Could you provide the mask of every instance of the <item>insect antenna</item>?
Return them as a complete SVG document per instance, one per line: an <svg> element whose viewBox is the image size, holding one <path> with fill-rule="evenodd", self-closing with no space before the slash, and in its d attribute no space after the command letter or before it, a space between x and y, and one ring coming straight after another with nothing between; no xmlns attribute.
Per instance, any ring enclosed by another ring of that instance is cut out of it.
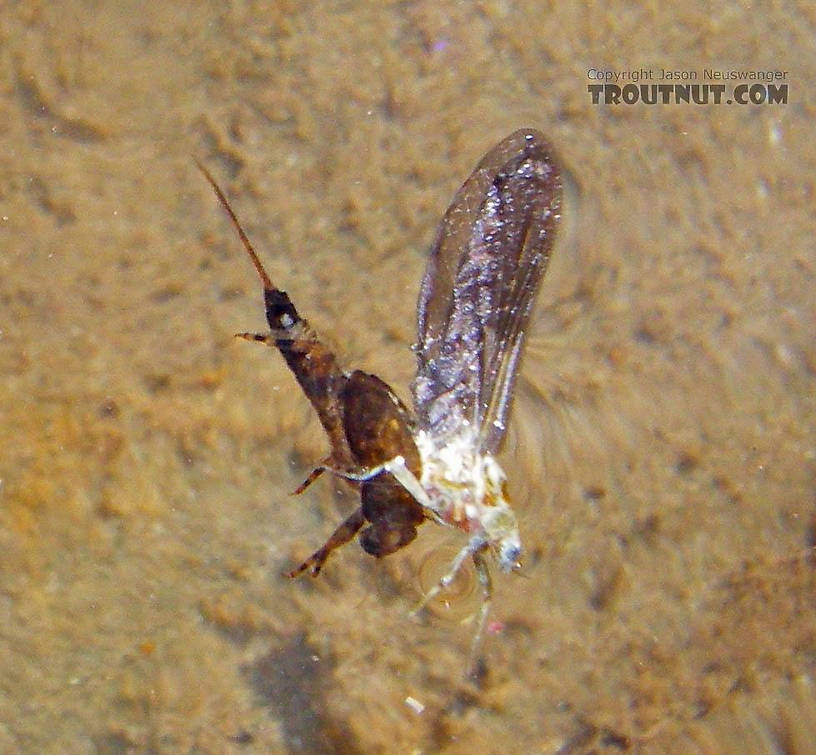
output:
<svg viewBox="0 0 816 755"><path fill-rule="evenodd" d="M194 159L197 166L212 187L218 199L230 218L237 231L238 235L254 266L259 275L265 290L273 290L276 288L273 284L254 249L249 239L225 196L213 177L204 165L195 158Z"/></svg>

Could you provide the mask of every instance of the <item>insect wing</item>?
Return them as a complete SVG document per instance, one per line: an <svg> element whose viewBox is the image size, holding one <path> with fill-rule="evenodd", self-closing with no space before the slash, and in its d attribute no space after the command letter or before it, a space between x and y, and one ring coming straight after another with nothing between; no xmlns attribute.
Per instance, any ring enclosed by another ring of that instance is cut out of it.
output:
<svg viewBox="0 0 816 755"><path fill-rule="evenodd" d="M545 138L536 130L524 129L511 134L488 153L456 195L440 224L422 283L418 303L417 373L413 388L415 406L421 426L440 442L463 433L477 434L480 451L494 452L502 440L523 341L539 282L547 267L560 211L561 177Z"/></svg>

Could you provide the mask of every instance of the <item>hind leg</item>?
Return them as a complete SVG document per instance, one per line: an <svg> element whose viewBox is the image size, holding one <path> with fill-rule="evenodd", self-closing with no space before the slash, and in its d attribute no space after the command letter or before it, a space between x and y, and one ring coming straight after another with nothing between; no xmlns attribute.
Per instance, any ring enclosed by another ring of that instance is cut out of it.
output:
<svg viewBox="0 0 816 755"><path fill-rule="evenodd" d="M323 565L333 550L349 542L361 528L365 521L361 506L351 514L332 534L323 546L313 554L297 568L287 572L287 576L293 578L308 569L313 577L318 575Z"/></svg>

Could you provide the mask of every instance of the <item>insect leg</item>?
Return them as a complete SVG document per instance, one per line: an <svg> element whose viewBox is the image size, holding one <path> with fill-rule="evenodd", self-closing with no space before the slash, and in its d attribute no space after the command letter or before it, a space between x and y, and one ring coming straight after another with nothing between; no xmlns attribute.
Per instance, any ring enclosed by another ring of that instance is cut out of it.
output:
<svg viewBox="0 0 816 755"><path fill-rule="evenodd" d="M406 467L405 458L399 455L379 465L356 472L351 471L331 470L335 474L350 480L363 481L369 480L384 472L390 473L417 502L435 516L430 499L416 476Z"/></svg>
<svg viewBox="0 0 816 755"><path fill-rule="evenodd" d="M424 490L412 472L407 469L403 457L398 456L381 465L370 469L355 470L342 470L333 467L331 457L323 460L291 494L298 495L305 491L319 476L328 471L337 476L353 482L363 482L369 480L383 472L390 472L397 480L420 504L426 508L430 507L430 502Z"/></svg>
<svg viewBox="0 0 816 755"><path fill-rule="evenodd" d="M483 536L474 536L465 547L461 549L454 559L449 570L439 581L424 597L417 607L410 614L415 616L437 595L451 584L468 556L473 556L478 571L477 553L483 564L484 563L479 552L487 545ZM481 574L479 576L481 583L482 581Z"/></svg>
<svg viewBox="0 0 816 755"><path fill-rule="evenodd" d="M243 333L238 333L233 337L240 338L245 340L263 343L267 345L274 346L274 338L271 333L260 334L256 333L242 332Z"/></svg>
<svg viewBox="0 0 816 755"><path fill-rule="evenodd" d="M473 552L473 560L478 578L482 588L483 594L483 600L478 619L477 627L471 644L469 668L475 668L476 655L486 622L492 598L492 582L488 566L483 554L483 548Z"/></svg>
<svg viewBox="0 0 816 755"><path fill-rule="evenodd" d="M308 569L313 577L318 575L323 565L333 550L343 545L351 540L361 528L365 521L361 507L356 510L334 531L325 544L295 569L286 573L292 579Z"/></svg>
<svg viewBox="0 0 816 755"><path fill-rule="evenodd" d="M329 462L325 462L313 469L307 477L290 495L300 495L328 468L324 465Z"/></svg>
<svg viewBox="0 0 816 755"><path fill-rule="evenodd" d="M392 475L422 507L435 515L430 499L426 492L417 478L406 465L404 457L398 456L386 462L382 466L384 470Z"/></svg>

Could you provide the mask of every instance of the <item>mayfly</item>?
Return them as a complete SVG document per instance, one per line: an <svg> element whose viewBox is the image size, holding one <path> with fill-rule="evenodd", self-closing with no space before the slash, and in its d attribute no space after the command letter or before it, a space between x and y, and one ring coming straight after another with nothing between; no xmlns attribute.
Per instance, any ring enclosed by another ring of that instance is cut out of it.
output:
<svg viewBox="0 0 816 755"><path fill-rule="evenodd" d="M228 214L262 282L268 334L240 333L239 337L277 347L315 410L329 438L331 451L295 492L300 493L326 470L358 487L362 504L339 525L323 546L288 574L292 577L306 571L316 576L332 552L358 535L364 551L381 558L413 542L419 526L427 519L465 531L469 538L441 580L426 596L423 605L451 583L468 556L473 560L484 597L474 640L474 648L488 613L492 585L485 556L490 552L505 573L518 569L522 548L516 517L508 502L505 475L495 456L505 433L516 374L535 295L550 258L561 206L561 177L548 143L538 131L523 128L510 135L488 152L456 194L439 227L420 289L418 304L417 374L413 383L413 413L384 381L361 370L345 371L281 289L274 285L220 188L205 167L198 164Z"/></svg>

